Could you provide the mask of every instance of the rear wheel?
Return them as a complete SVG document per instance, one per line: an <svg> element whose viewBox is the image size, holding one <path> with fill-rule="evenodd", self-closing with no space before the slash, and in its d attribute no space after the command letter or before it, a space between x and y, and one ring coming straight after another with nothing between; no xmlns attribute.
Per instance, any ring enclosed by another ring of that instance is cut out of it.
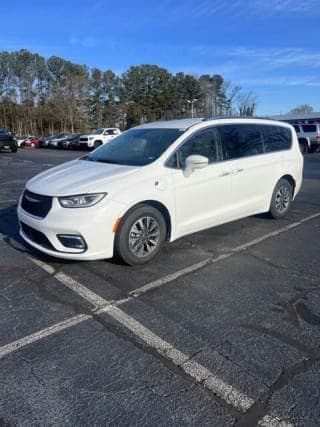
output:
<svg viewBox="0 0 320 427"><path fill-rule="evenodd" d="M160 251L164 243L166 236L167 228L165 220L162 214L156 209L148 205L141 205L128 213L122 220L116 235L115 242L115 252L124 262L130 265L135 265L147 263L155 257Z"/></svg>
<svg viewBox="0 0 320 427"><path fill-rule="evenodd" d="M286 215L290 208L292 200L293 189L292 184L285 179L281 179L277 184L273 192L270 207L270 214L272 218L277 219L284 217Z"/></svg>

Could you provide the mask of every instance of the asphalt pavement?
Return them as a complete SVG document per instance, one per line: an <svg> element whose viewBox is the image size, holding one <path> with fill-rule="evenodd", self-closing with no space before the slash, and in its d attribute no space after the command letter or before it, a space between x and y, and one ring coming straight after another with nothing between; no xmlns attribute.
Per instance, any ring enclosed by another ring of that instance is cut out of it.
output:
<svg viewBox="0 0 320 427"><path fill-rule="evenodd" d="M64 261L48 257L26 246L19 237L16 210L17 202L27 180L39 172L84 154L78 152L42 149L20 149L17 154L0 152L0 426L45 425L199 425L222 426L320 426L320 262L320 153L305 155L304 180L302 189L287 217L280 220L273 220L264 215L258 215L191 235L167 245L155 261L144 266L129 267L113 260L85 262Z"/></svg>

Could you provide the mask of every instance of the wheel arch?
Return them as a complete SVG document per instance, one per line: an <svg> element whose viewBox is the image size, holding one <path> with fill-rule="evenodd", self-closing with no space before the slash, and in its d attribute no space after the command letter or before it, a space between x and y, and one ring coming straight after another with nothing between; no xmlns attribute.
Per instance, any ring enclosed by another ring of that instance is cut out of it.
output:
<svg viewBox="0 0 320 427"><path fill-rule="evenodd" d="M292 186L292 197L294 197L295 193L296 186L296 182L294 178L289 174L285 174L287 175L283 175L278 181L278 182L282 179L287 180Z"/></svg>
<svg viewBox="0 0 320 427"><path fill-rule="evenodd" d="M122 217L120 222L131 212L142 205L147 205L151 206L156 209L162 214L166 223L167 229L166 241L170 240L172 229L172 222L170 213L167 207L162 203L158 201L149 199L148 200L144 200L139 202L132 206L126 211Z"/></svg>

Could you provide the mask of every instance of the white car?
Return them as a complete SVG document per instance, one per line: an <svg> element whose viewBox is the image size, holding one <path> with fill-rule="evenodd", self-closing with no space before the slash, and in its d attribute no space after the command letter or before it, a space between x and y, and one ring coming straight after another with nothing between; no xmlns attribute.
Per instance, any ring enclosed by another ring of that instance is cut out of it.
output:
<svg viewBox="0 0 320 427"><path fill-rule="evenodd" d="M293 124L293 126L296 130L300 147L302 153L308 152L312 152L317 151L320 147L320 124Z"/></svg>
<svg viewBox="0 0 320 427"><path fill-rule="evenodd" d="M288 211L292 201L300 190L302 179L303 159L294 129L291 125L269 120L255 119L228 118L206 121L195 119L150 123L128 130L112 141L83 157L43 172L27 182L25 190L19 202L18 211L21 235L26 242L47 254L60 258L84 260L111 258L115 253L130 265L145 263L155 257L164 243L201 230L251 215L269 211L273 218L282 218Z"/></svg>
<svg viewBox="0 0 320 427"><path fill-rule="evenodd" d="M87 149L87 148L91 149L95 149L104 144L108 142L117 136L121 134L121 133L120 129L116 128L101 128L93 131L92 134L86 135L81 135L79 140L81 149Z"/></svg>

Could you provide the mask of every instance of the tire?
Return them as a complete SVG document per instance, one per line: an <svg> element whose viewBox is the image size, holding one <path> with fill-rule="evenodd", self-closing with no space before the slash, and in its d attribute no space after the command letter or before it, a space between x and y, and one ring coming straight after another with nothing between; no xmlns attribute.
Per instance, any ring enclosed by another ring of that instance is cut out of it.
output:
<svg viewBox="0 0 320 427"><path fill-rule="evenodd" d="M10 152L11 150L11 153L17 153L18 149L16 145L15 147L11 148Z"/></svg>
<svg viewBox="0 0 320 427"><path fill-rule="evenodd" d="M160 252L166 238L167 228L165 220L162 214L156 209L151 206L142 204L127 213L122 219L115 237L115 254L124 262L129 265L139 265L144 264L152 260ZM149 230L149 238L147 233Z"/></svg>
<svg viewBox="0 0 320 427"><path fill-rule="evenodd" d="M300 150L302 154L304 154L308 152L308 147L307 143L303 142L302 142L300 143L299 144Z"/></svg>
<svg viewBox="0 0 320 427"><path fill-rule="evenodd" d="M95 141L94 144L93 150L94 150L103 144L102 143L101 141Z"/></svg>
<svg viewBox="0 0 320 427"><path fill-rule="evenodd" d="M274 189L270 205L270 210L269 212L271 217L275 219L279 219L285 216L289 210L291 205L292 200L293 190L292 184L285 179L281 179L277 184Z"/></svg>

